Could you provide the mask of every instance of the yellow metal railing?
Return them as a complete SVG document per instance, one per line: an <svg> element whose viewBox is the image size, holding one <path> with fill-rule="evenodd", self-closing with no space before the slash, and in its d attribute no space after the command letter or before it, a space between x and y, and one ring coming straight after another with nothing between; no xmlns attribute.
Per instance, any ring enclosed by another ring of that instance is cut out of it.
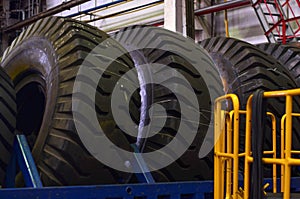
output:
<svg viewBox="0 0 300 199"><path fill-rule="evenodd" d="M239 101L236 95L232 94L228 94L217 99L215 105L215 133L214 137L218 140L215 142L214 171L214 198L224 198L224 184L225 178L224 173L225 165L227 169L226 173L227 183L232 184L232 189L231 186L226 189L226 197L231 194L231 190L233 190L234 193L238 191L238 173L236 172L232 174L232 170L238 170L239 140ZM230 100L232 101L233 111L230 113L221 109L222 105L222 102L227 102ZM225 144L225 134L227 134L227 144ZM227 150L225 150L225 145L227 145ZM225 118L227 122L223 122ZM232 126L232 122L233 120L233 128ZM233 143L234 147L231 147ZM229 118L227 117L229 113Z"/></svg>
<svg viewBox="0 0 300 199"><path fill-rule="evenodd" d="M233 94L229 94L218 98L215 102L215 137L214 176L214 198L217 199L224 198L229 199L233 198L234 199L243 198L248 199L250 194L250 166L253 161L251 149L251 127L252 105L252 95L248 98L246 110L239 110L239 100L237 96ZM272 149L269 151L264 151L264 155L270 155L273 157L263 157L262 161L265 164L272 164L273 189L273 193L277 193L277 165L280 165L280 179L281 191L283 194L283 199L290 199L290 193L291 166L300 165L300 159L293 158L291 154L300 154L300 151L292 150L292 117L300 117L300 113L293 113L292 108L293 96L300 95L300 89L292 89L294 90L276 91L264 92L264 98L285 98L285 113L282 113L280 124L281 127L280 132L276 132L276 119L274 114L269 112L266 114L270 117L272 124ZM244 171L243 175L244 181L244 187L239 189L239 162L243 157L244 165ZM276 156L277 152L276 147L276 137L277 133L280 138L280 157ZM244 146L240 146L239 142L240 138L240 129L245 133L245 142ZM240 122L240 115L246 115L245 127L241 127ZM232 107L230 111L221 107L223 103L223 107Z"/></svg>

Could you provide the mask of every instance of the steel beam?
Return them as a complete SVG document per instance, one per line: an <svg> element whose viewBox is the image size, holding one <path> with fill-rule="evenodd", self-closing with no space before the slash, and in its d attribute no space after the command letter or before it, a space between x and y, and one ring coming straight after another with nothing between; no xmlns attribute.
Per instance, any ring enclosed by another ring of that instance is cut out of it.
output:
<svg viewBox="0 0 300 199"><path fill-rule="evenodd" d="M199 10L195 10L195 15L199 16L202 15L209 14L215 12L223 11L224 10L236 8L244 6L251 5L251 2L248 0L234 0L230 1L227 2L223 3L222 3L207 7L198 9Z"/></svg>
<svg viewBox="0 0 300 199"><path fill-rule="evenodd" d="M140 10L138 9L144 8L150 6L152 6L156 4L162 3L165 0L159 0L146 4L131 8L124 10L114 13L103 16L100 16L93 19L84 21L85 23L89 23L103 19L104 19L120 15L121 14L127 13L135 10Z"/></svg>
<svg viewBox="0 0 300 199"><path fill-rule="evenodd" d="M71 18L77 16L84 14L89 14L91 12L96 11L100 9L107 8L105 7L113 6L117 4L123 3L129 1L127 0L116 0L118 1L113 1L108 3L97 6L93 8L92 8L82 11L66 16L67 17Z"/></svg>
<svg viewBox="0 0 300 199"><path fill-rule="evenodd" d="M40 19L50 16L54 15L63 11L79 5L89 1L91 0L73 0L65 3L63 3L58 6L52 8L43 12L39 13L39 14L25 20L4 28L4 32L10 32L14 30L20 29L25 26L30 25L30 24L35 22Z"/></svg>

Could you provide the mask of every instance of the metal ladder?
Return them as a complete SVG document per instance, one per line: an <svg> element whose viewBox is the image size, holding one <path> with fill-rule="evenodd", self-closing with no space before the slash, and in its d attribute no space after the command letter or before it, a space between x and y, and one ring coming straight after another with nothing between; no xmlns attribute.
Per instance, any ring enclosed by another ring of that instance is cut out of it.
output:
<svg viewBox="0 0 300 199"><path fill-rule="evenodd" d="M274 43L282 43L284 44L290 42L297 42L300 38L300 14L295 11L300 10L300 0L284 0L286 1L278 0L251 0L252 5L260 22L262 27L269 42Z"/></svg>

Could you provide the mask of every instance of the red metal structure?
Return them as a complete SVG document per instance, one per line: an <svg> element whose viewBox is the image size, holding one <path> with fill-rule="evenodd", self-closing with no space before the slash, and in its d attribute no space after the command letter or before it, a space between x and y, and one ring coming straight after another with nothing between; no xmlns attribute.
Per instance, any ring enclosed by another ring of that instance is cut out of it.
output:
<svg viewBox="0 0 300 199"><path fill-rule="evenodd" d="M284 0L286 1L278 0L251 0L252 4L261 23L266 36L270 42L277 43L282 43L284 44L288 42L296 41L300 40L300 0Z"/></svg>

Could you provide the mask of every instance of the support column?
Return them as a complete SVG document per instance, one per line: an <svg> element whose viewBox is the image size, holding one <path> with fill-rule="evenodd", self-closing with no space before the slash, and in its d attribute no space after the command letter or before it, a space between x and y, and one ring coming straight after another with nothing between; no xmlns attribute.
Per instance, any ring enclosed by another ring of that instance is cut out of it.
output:
<svg viewBox="0 0 300 199"><path fill-rule="evenodd" d="M185 0L165 0L164 3L164 28L172 31L177 32L184 33L183 30L184 22L183 17L185 13L185 9L184 4L185 4Z"/></svg>
<svg viewBox="0 0 300 199"><path fill-rule="evenodd" d="M181 33L185 36L186 36L190 37L194 39L195 35L195 26L194 19L195 21L194 10L194 0L165 0L164 3L164 28L172 31Z"/></svg>
<svg viewBox="0 0 300 199"><path fill-rule="evenodd" d="M195 38L195 22L194 5L194 0L185 0L186 14L186 35L194 40Z"/></svg>

